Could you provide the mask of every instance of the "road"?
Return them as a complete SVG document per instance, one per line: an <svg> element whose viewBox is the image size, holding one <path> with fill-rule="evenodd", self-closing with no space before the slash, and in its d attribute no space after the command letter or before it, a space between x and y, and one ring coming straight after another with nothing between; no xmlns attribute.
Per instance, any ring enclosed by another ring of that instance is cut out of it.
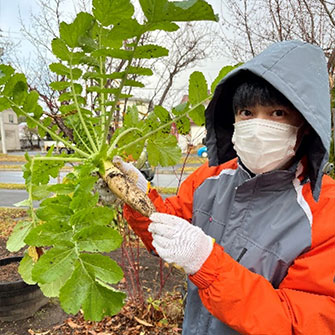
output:
<svg viewBox="0 0 335 335"><path fill-rule="evenodd" d="M19 202L27 198L29 196L25 190L14 190L0 189L0 207L13 207L15 203ZM153 186L168 187L178 187L179 179L173 174L161 174L157 173L152 182ZM24 184L24 180L22 171L8 171L0 170L0 183ZM60 175L60 181L67 173L63 171ZM57 179L53 178L52 177L51 182L53 184L57 183ZM34 204L38 207L38 201ZM181 179L183 180L187 177L185 176Z"/></svg>

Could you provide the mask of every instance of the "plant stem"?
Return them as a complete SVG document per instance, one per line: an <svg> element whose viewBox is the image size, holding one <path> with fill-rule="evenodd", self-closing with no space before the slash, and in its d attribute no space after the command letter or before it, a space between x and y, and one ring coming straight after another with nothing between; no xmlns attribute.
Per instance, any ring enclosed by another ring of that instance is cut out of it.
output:
<svg viewBox="0 0 335 335"><path fill-rule="evenodd" d="M82 138L79 133L76 129L76 128L73 124L73 123L69 117L69 120L75 133L76 133L78 137L82 143L88 151L89 152L92 154L93 154L93 152L88 146Z"/></svg>
<svg viewBox="0 0 335 335"><path fill-rule="evenodd" d="M118 88L118 92L115 95L114 102L108 116L105 126L103 138L102 145L106 143L109 130L109 126L111 122L113 114L114 114L116 107L126 80L129 72L129 68L131 65L133 59L133 55L137 47L139 42L140 36L137 36L134 44L133 53L131 57L128 61L128 64L125 70Z"/></svg>
<svg viewBox="0 0 335 335"><path fill-rule="evenodd" d="M11 100L9 98L5 98L9 101L10 104L15 106L16 108L20 110L21 113L32 121L38 126L47 132L53 137L57 139L59 141L65 144L66 146L71 148L76 152L82 156L88 158L90 157L90 155L76 147L69 142L62 138L54 132L45 126L40 122L37 120L36 120L26 112L19 106Z"/></svg>
<svg viewBox="0 0 335 335"><path fill-rule="evenodd" d="M159 127L154 130L153 130L146 134L142 137L130 143L129 143L118 149L119 152L123 152L128 147L138 143L148 138L154 134L160 131L166 127L181 119L186 116L186 115L205 103L207 100L211 99L213 95L212 94L208 96L208 97L192 107L192 108L186 111L180 115L176 117L170 121Z"/></svg>
<svg viewBox="0 0 335 335"><path fill-rule="evenodd" d="M73 98L78 112L79 118L81 122L85 132L88 138L92 148L94 152L97 152L97 148L94 142L88 129L82 114L81 111L77 98L76 92L75 92L73 76L72 69L72 60L70 63L70 77L71 87L73 94Z"/></svg>
<svg viewBox="0 0 335 335"><path fill-rule="evenodd" d="M100 106L102 118L102 129L106 130L107 117L105 105L105 95L103 91L104 85L105 85L104 81L104 77L100 77L100 86L101 90L100 97L101 101ZM101 56L99 57L100 67L100 74L105 74L105 69L104 65L105 61L105 57ZM100 146L100 151L105 141L105 136L103 131ZM99 43L99 48L101 48L101 30L102 28L100 26Z"/></svg>
<svg viewBox="0 0 335 335"><path fill-rule="evenodd" d="M110 155L115 148L117 144L122 137L126 135L130 132L133 131L137 131L141 132L141 130L139 128L133 127L126 130L119 135L117 137L113 142L111 146L109 148L107 152L107 158Z"/></svg>
<svg viewBox="0 0 335 335"><path fill-rule="evenodd" d="M73 162L81 162L85 161L85 159L73 157L34 157L33 159L36 161L56 161Z"/></svg>
<svg viewBox="0 0 335 335"><path fill-rule="evenodd" d="M36 215L34 211L32 195L32 188L33 184L31 181L28 188L28 198L29 204L32 220L33 227L36 227ZM33 173L34 161L35 161L33 156L32 159L30 167L30 172L32 176Z"/></svg>

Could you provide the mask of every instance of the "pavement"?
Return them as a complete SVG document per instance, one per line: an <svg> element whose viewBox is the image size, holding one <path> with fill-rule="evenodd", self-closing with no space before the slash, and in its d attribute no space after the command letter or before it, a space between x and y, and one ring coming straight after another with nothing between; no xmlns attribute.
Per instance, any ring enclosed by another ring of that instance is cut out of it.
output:
<svg viewBox="0 0 335 335"><path fill-rule="evenodd" d="M185 173L180 179L180 174L176 173L176 169L181 168L181 165L176 165L178 166L163 168L157 167L154 179L151 182L153 186L162 187L178 187L183 180L189 175ZM0 189L0 207L14 207L14 204L28 198L28 193L24 190L18 190ZM0 165L0 183L19 184L24 184L23 172L20 170L1 170L1 163ZM61 172L58 178L51 178L50 182L51 184L60 183L64 176L69 172ZM24 155L25 152L10 152L9 155ZM17 162L4 162L4 165L17 165ZM36 151L31 152L27 152L30 154L37 154L41 152ZM38 206L38 202L35 202L35 206Z"/></svg>

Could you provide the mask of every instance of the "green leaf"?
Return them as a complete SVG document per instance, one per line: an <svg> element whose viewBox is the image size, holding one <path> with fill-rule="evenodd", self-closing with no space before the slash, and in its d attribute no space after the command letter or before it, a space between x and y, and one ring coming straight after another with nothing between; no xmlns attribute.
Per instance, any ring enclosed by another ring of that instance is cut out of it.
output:
<svg viewBox="0 0 335 335"><path fill-rule="evenodd" d="M50 193L50 191L48 191L47 185L32 185L32 199L35 200L40 200L44 199L48 197Z"/></svg>
<svg viewBox="0 0 335 335"><path fill-rule="evenodd" d="M92 56L96 57L100 57L100 56L104 57L108 57L120 59L130 60L132 56L133 52L129 50L114 49L108 48L102 48L104 49L99 49L92 52Z"/></svg>
<svg viewBox="0 0 335 335"><path fill-rule="evenodd" d="M119 265L113 260L106 256L99 254L88 254L84 253L79 256L89 274L93 277L99 278L100 280L110 284L116 283L120 281L123 277L123 272ZM99 227L102 228L104 227Z"/></svg>
<svg viewBox="0 0 335 335"><path fill-rule="evenodd" d="M112 228L104 226L92 225L92 226L84 228L74 235L73 239L77 242L77 245L80 251L99 252L109 252L116 249L120 247L122 240L121 236L117 231Z"/></svg>
<svg viewBox="0 0 335 335"><path fill-rule="evenodd" d="M150 68L138 67L129 66L128 68L128 72L129 74L133 74L149 76L153 75L153 71Z"/></svg>
<svg viewBox="0 0 335 335"><path fill-rule="evenodd" d="M70 69L64 65L60 63L53 63L49 65L50 70L55 73L59 75L65 76L69 76L70 72Z"/></svg>
<svg viewBox="0 0 335 335"><path fill-rule="evenodd" d="M39 120L43 114L43 110L41 106L38 105L39 94L37 91L33 90L27 95L23 107L23 109L31 115L35 120ZM32 122L28 119L27 124L29 128L34 128L36 127L36 123Z"/></svg>
<svg viewBox="0 0 335 335"><path fill-rule="evenodd" d="M86 177L81 178L74 192L70 206L71 209L76 210L87 207L91 207L95 205L97 203L99 196L98 194L93 195L91 192L95 183L98 177L88 176Z"/></svg>
<svg viewBox="0 0 335 335"><path fill-rule="evenodd" d="M18 271L22 278L27 284L32 285L36 284L36 280L35 282L32 278L32 270L35 264L33 260L29 255L27 252L26 252L22 260L21 261L19 266Z"/></svg>
<svg viewBox="0 0 335 335"><path fill-rule="evenodd" d="M2 85L6 83L11 76L15 71L11 66L3 64L0 64L0 85Z"/></svg>
<svg viewBox="0 0 335 335"><path fill-rule="evenodd" d="M150 44L149 44L142 46L138 46L135 50L134 54L134 58L146 59L157 58L165 56L167 56L169 52L166 48L156 45Z"/></svg>
<svg viewBox="0 0 335 335"><path fill-rule="evenodd" d="M7 249L11 252L17 252L27 244L24 241L26 237L32 228L32 222L30 221L24 221L16 224L8 240L6 245Z"/></svg>
<svg viewBox="0 0 335 335"><path fill-rule="evenodd" d="M104 225L111 224L113 220L114 220L116 216L116 212L114 209L106 207L96 207L92 208L83 208L79 210L71 217L70 224L73 225L89 225L93 223L95 224L93 225Z"/></svg>
<svg viewBox="0 0 335 335"><path fill-rule="evenodd" d="M221 80L230 72L239 66L243 64L241 63L238 64L233 66L226 66L221 69L218 75L214 81L213 82L211 86L211 92L214 93L216 87Z"/></svg>
<svg viewBox="0 0 335 335"><path fill-rule="evenodd" d="M27 186L30 182L35 185L48 184L50 177L56 178L59 174L59 170L64 166L64 161L47 161L35 161L33 167L33 174L31 174L31 161L28 161L23 167L23 175ZM45 157L52 157L52 150L50 150Z"/></svg>
<svg viewBox="0 0 335 335"><path fill-rule="evenodd" d="M178 146L176 137L172 135L167 136L169 137L160 138L162 137L156 138L149 138L147 146L148 158L149 163L154 166L160 165L163 166L168 166L175 165L180 160L181 154L181 150Z"/></svg>
<svg viewBox="0 0 335 335"><path fill-rule="evenodd" d="M189 110L189 103L186 102L179 105L174 108L173 108L172 112L175 116L179 116L183 114L185 114L185 116L180 118L180 119L175 122L179 133L182 135L186 135L190 133L191 128L190 125L190 121L185 112Z"/></svg>
<svg viewBox="0 0 335 335"><path fill-rule="evenodd" d="M137 87L142 88L146 86L142 83L138 81L134 80L127 79L126 81L125 79L124 86Z"/></svg>
<svg viewBox="0 0 335 335"><path fill-rule="evenodd" d="M48 221L47 223L43 223L32 229L25 239L26 243L31 246L36 246L40 247L43 246L62 245L62 244L71 245L66 242L70 242L73 235L73 231L71 226L69 226L66 222L60 223L57 221Z"/></svg>
<svg viewBox="0 0 335 335"><path fill-rule="evenodd" d="M129 107L124 117L124 127L128 128L137 127L138 127L139 121L139 116L138 109L136 105L132 105L134 106Z"/></svg>
<svg viewBox="0 0 335 335"><path fill-rule="evenodd" d="M12 106L11 105L7 98L3 97L0 97L0 112L4 110L8 109Z"/></svg>
<svg viewBox="0 0 335 335"><path fill-rule="evenodd" d="M104 26L109 26L113 24L117 24L125 19L130 19L134 13L134 8L130 1L131 0L93 0L93 13L95 18Z"/></svg>
<svg viewBox="0 0 335 335"><path fill-rule="evenodd" d="M141 35L144 29L143 28L137 21L136 19L126 19L122 21L121 21L116 25L114 26L112 30L109 31L108 36L110 39L117 40L121 40L119 39L125 40Z"/></svg>
<svg viewBox="0 0 335 335"><path fill-rule="evenodd" d="M164 107L160 106L155 106L154 110L149 115L146 119L145 123L149 130L150 131L159 127L164 124L168 123L171 121L171 117L169 113ZM162 129L157 135L157 136L161 136L161 133L165 134L169 134L171 131L171 125L168 125Z"/></svg>
<svg viewBox="0 0 335 335"><path fill-rule="evenodd" d="M197 104L204 100L209 96L208 92L207 83L203 73L199 72L193 72L190 77L189 80L189 102L193 105Z"/></svg>
<svg viewBox="0 0 335 335"><path fill-rule="evenodd" d="M105 316L118 314L123 306L126 295L122 292L114 290L113 288L106 285L102 285L101 282L99 286L98 282L91 282L90 288L87 293L88 293L86 298L83 304L82 308L84 312L84 318L95 321L99 321Z"/></svg>
<svg viewBox="0 0 335 335"><path fill-rule="evenodd" d="M2 93L3 96L12 97L15 103L19 104L20 105L27 93L27 86L26 79L24 75L19 73L15 74L9 78L6 84Z"/></svg>
<svg viewBox="0 0 335 335"><path fill-rule="evenodd" d="M61 60L66 61L70 61L71 57L71 53L63 40L59 38L55 38L54 40L53 38L51 45L53 54Z"/></svg>
<svg viewBox="0 0 335 335"><path fill-rule="evenodd" d="M73 213L71 209L66 205L58 204L54 204L51 206L42 206L36 211L36 215L43 221L53 221L61 223L62 222L66 222L71 219L70 218Z"/></svg>
<svg viewBox="0 0 335 335"><path fill-rule="evenodd" d="M205 106L203 105L201 105L191 111L189 113L190 118L192 119L195 124L199 126L203 126L205 123Z"/></svg>
<svg viewBox="0 0 335 335"><path fill-rule="evenodd" d="M49 84L50 88L52 88L54 90L64 90L71 86L71 83L69 82L63 81L59 81L57 82L52 82Z"/></svg>
<svg viewBox="0 0 335 335"><path fill-rule="evenodd" d="M60 33L60 37L66 42L69 47L73 48L81 46L79 42L81 37L87 35L87 33L92 27L94 18L88 13L80 12L76 17L74 21L70 24L63 22L60 23L60 27L59 29Z"/></svg>
<svg viewBox="0 0 335 335"><path fill-rule="evenodd" d="M150 23L152 22L177 21L192 21L205 20L218 21L218 17L214 13L212 8L206 1L202 0L196 0L180 1L168 2L168 0L140 0L140 4L145 15Z"/></svg>
<svg viewBox="0 0 335 335"><path fill-rule="evenodd" d="M82 70L78 68L72 68L72 76L73 80L77 80L81 77L82 73Z"/></svg>
<svg viewBox="0 0 335 335"><path fill-rule="evenodd" d="M147 31L161 30L169 32L173 32L178 30L179 28L179 27L176 23L165 21L161 22L147 23L145 27Z"/></svg>
<svg viewBox="0 0 335 335"><path fill-rule="evenodd" d="M58 246L53 248L46 251L41 257L35 265L32 272L32 279L42 284L46 283L50 283L58 279L63 276L65 272L68 273L73 271L74 264L76 259L77 259L77 255L74 248L63 246Z"/></svg>
<svg viewBox="0 0 335 335"><path fill-rule="evenodd" d="M58 194L66 195L74 192L75 188L75 185L73 184L67 183L69 184L57 184L48 186L48 190L51 192Z"/></svg>
<svg viewBox="0 0 335 335"><path fill-rule="evenodd" d="M60 291L60 290L64 285L64 283L68 280L72 273L72 272L69 271L64 273L64 275L53 281L51 283L39 284L39 286L41 290L45 296L50 298L53 297L59 297Z"/></svg>
<svg viewBox="0 0 335 335"><path fill-rule="evenodd" d="M30 205L30 201L29 199L25 199L21 201L14 204L15 207L29 207Z"/></svg>
<svg viewBox="0 0 335 335"><path fill-rule="evenodd" d="M76 314L80 309L90 289L91 284L93 280L91 278L85 271L81 264L77 261L75 265L75 268L70 278L66 281L65 285L61 288L59 294L59 298L61 305L65 312L69 314Z"/></svg>
<svg viewBox="0 0 335 335"><path fill-rule="evenodd" d="M99 283L95 278L88 274L87 265L92 272L92 261L90 262L84 257L85 263L76 263L75 270L70 278L61 289L59 295L61 306L67 313L76 314L82 306L85 319L96 321L100 321L104 316L118 313L122 307L124 303L125 294L121 292L116 291L103 283Z"/></svg>

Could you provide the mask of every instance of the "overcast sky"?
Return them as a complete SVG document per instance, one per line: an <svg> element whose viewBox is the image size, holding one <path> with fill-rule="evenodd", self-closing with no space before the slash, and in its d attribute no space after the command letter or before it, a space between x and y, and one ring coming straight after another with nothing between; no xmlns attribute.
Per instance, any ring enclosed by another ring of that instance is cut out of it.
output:
<svg viewBox="0 0 335 335"><path fill-rule="evenodd" d="M21 41L21 50L23 55L27 56L31 50L29 44L25 42L20 32L19 11L23 19L27 26L29 26L29 18L31 12L36 13L38 12L38 7L35 0L0 0L0 35L5 36L9 36L17 42ZM196 70L203 72L210 84L213 81L221 68L233 62L231 60L224 58L214 59L204 62L195 68L185 72L180 79L182 81L186 81L190 73ZM222 13L222 0L207 0L207 2L211 4L216 14ZM67 0L62 4L62 8L67 7L69 13L73 13L76 0Z"/></svg>

